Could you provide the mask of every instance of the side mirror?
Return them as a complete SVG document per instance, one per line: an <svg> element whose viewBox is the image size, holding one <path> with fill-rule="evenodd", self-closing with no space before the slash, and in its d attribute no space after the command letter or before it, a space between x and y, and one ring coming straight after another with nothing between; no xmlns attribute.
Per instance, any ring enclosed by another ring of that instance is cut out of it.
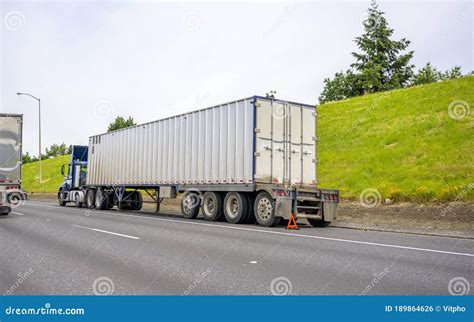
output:
<svg viewBox="0 0 474 322"><path fill-rule="evenodd" d="M65 171L65 165L62 165L61 168L61 175L63 175L64 177Z"/></svg>

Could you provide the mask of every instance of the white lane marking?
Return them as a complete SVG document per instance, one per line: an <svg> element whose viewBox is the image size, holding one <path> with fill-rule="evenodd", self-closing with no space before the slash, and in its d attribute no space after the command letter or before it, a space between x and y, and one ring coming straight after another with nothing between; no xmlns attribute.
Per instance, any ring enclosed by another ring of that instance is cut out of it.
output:
<svg viewBox="0 0 474 322"><path fill-rule="evenodd" d="M15 212L11 212L11 214L14 214L23 216L24 214L23 213Z"/></svg>
<svg viewBox="0 0 474 322"><path fill-rule="evenodd" d="M328 237L316 236L282 232L259 229L240 227L236 226L220 225L206 223L187 221L176 219L157 218L145 216L130 215L118 213L114 213L103 211L93 211L96 213L110 214L118 216L134 217L138 218L155 220L168 222L188 224L192 225L211 226L220 228L255 232L296 237L333 241L356 244L367 245L382 247L401 249L437 253L461 256L474 257L474 254L454 252L423 248L404 246L389 244L378 243L344 239ZM52 206L37 204L32 204L38 206L58 209L58 206ZM76 208L65 208L72 210L79 210Z"/></svg>
<svg viewBox="0 0 474 322"><path fill-rule="evenodd" d="M105 233L122 237L124 237L137 240L141 238L133 236L122 234L121 234L109 231L93 228L83 226L72 224L72 226L79 228L90 230L94 231L99 232Z"/></svg>

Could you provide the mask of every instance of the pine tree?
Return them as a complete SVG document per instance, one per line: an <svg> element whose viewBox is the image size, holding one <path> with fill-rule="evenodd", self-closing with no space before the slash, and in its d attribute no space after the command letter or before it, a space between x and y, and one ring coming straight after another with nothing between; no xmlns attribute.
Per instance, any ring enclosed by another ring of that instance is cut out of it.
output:
<svg viewBox="0 0 474 322"><path fill-rule="evenodd" d="M442 75L436 68L432 66L430 62L429 62L415 74L412 81L412 85L419 85L433 83L438 81L442 79Z"/></svg>
<svg viewBox="0 0 474 322"><path fill-rule="evenodd" d="M375 1L372 1L371 7L368 10L368 17L364 22L364 34L356 38L355 41L361 52L359 53L353 52L352 55L356 58L356 62L351 65L356 71L360 73L360 79L362 88L365 93L369 93L405 87L408 83L413 74L413 70L414 65L409 64L414 52L403 53L411 42L403 38L399 41L390 39L394 30L390 28L387 21L384 16L384 12L379 9Z"/></svg>

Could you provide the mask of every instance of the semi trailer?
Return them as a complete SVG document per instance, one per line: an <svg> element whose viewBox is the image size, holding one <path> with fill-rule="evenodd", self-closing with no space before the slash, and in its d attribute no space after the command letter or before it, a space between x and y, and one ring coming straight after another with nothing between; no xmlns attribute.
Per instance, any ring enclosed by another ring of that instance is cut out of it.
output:
<svg viewBox="0 0 474 322"><path fill-rule="evenodd" d="M26 193L22 191L21 187L22 179L21 172L22 156L22 135L23 115L19 114L10 114L0 113L0 215L7 215L11 212L11 208L19 205L22 200L26 199Z"/></svg>
<svg viewBox="0 0 474 322"><path fill-rule="evenodd" d="M165 198L175 198L180 195L181 211L185 218L193 219L197 217L200 209L205 220L214 221L225 220L231 223L258 223L263 226L275 226L282 220L288 220L292 214L297 218L306 218L313 226L326 226L336 218L339 193L336 189L318 189L317 164L317 111L314 105L305 104L258 96L243 99L107 133L91 136L87 147L87 157L78 158L73 154L69 168L71 174L65 179L73 182L76 162L87 164L87 170L83 169L85 180L84 184L63 184L58 193L59 202L62 207L67 202L74 202L77 207L84 205L96 209L105 210L116 206L121 210L140 210L143 203L142 192L148 194L156 204L158 212L160 202Z"/></svg>

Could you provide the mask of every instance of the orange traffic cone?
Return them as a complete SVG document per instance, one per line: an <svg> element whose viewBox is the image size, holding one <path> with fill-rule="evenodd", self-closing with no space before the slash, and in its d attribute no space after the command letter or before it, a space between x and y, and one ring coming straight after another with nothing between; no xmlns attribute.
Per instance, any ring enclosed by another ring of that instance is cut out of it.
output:
<svg viewBox="0 0 474 322"><path fill-rule="evenodd" d="M294 229L298 230L299 228L296 222L296 220L293 214L290 214L290 218L288 222L288 224L286 228L289 229Z"/></svg>

